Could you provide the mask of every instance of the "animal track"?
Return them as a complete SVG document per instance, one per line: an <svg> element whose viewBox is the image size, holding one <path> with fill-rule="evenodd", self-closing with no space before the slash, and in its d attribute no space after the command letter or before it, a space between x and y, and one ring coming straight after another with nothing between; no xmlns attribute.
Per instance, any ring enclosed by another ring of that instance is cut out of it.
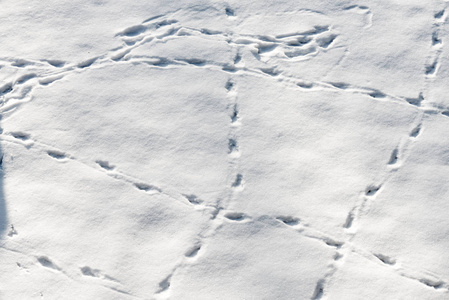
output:
<svg viewBox="0 0 449 300"><path fill-rule="evenodd" d="M10 227L10 231L8 232L8 236L11 237L15 235L18 235L18 233L15 228L13 224L11 224Z"/></svg>
<svg viewBox="0 0 449 300"><path fill-rule="evenodd" d="M136 25L127 28L120 33L118 34L120 35L129 37L134 36L140 35L140 34L145 32L146 31L146 27L142 25Z"/></svg>
<svg viewBox="0 0 449 300"><path fill-rule="evenodd" d="M234 104L233 107L233 109L231 117L231 122L234 123L237 121L238 121L239 117L239 112L237 104Z"/></svg>
<svg viewBox="0 0 449 300"><path fill-rule="evenodd" d="M228 91L231 91L234 86L234 83L230 80L228 80L225 85L225 89Z"/></svg>
<svg viewBox="0 0 449 300"><path fill-rule="evenodd" d="M432 35L432 45L434 45L441 44L442 42L442 41L439 37L439 33L437 30L433 32Z"/></svg>
<svg viewBox="0 0 449 300"><path fill-rule="evenodd" d="M11 132L11 136L12 136L17 139L19 139L24 141L29 139L30 137L30 135L22 132Z"/></svg>
<svg viewBox="0 0 449 300"><path fill-rule="evenodd" d="M55 76L50 76L40 79L39 82L42 85L48 85L54 82L55 81L59 80L63 78L63 76L59 75L53 75Z"/></svg>
<svg viewBox="0 0 449 300"><path fill-rule="evenodd" d="M119 52L111 56L111 59L114 61L118 61L125 57L130 51L129 49L125 49L125 50Z"/></svg>
<svg viewBox="0 0 449 300"><path fill-rule="evenodd" d="M324 279L323 281L322 279L318 281L314 291L313 295L311 299L313 300L317 300L322 299L322 298L324 294Z"/></svg>
<svg viewBox="0 0 449 300"><path fill-rule="evenodd" d="M411 131L410 136L410 137L414 138L418 137L418 136L421 132L422 126L423 125L419 124Z"/></svg>
<svg viewBox="0 0 449 300"><path fill-rule="evenodd" d="M316 26L312 29L304 32L281 34L274 37L266 36L245 35L239 36L229 42L238 45L243 45L251 47L251 52L257 60L261 60L261 57L266 56L276 56L280 58L294 59L294 58L306 56L310 54L314 54L321 50L317 48L325 49L331 46L338 36L338 35L329 31L329 26ZM280 72L270 69L274 68L265 68L260 70L272 76L276 76ZM242 58L238 56L233 63L236 64Z"/></svg>
<svg viewBox="0 0 449 300"><path fill-rule="evenodd" d="M78 68L85 68L90 66L98 59L96 58L92 58L87 60L86 60L82 62L77 65Z"/></svg>
<svg viewBox="0 0 449 300"><path fill-rule="evenodd" d="M437 289L442 288L444 283L440 281L436 281L429 279L428 279L422 278L424 279L419 279L419 283L420 282L432 288Z"/></svg>
<svg viewBox="0 0 449 300"><path fill-rule="evenodd" d="M360 9L362 10L366 10L370 9L366 6L350 5L352 6L349 6L343 9L345 10Z"/></svg>
<svg viewBox="0 0 449 300"><path fill-rule="evenodd" d="M333 34L328 34L330 35L320 37L316 40L319 47L324 48L328 48L334 41L337 37L337 35Z"/></svg>
<svg viewBox="0 0 449 300"><path fill-rule="evenodd" d="M422 101L424 100L423 94L421 92L417 98L406 98L406 101L411 104L416 106L420 106Z"/></svg>
<svg viewBox="0 0 449 300"><path fill-rule="evenodd" d="M47 60L47 63L54 67L60 68L64 66L65 64L65 62L60 60Z"/></svg>
<svg viewBox="0 0 449 300"><path fill-rule="evenodd" d="M24 83L29 80L36 77L37 75L34 73L28 73L30 74L26 74L19 77L16 81L16 83L20 84Z"/></svg>
<svg viewBox="0 0 449 300"><path fill-rule="evenodd" d="M234 139L229 139L228 144L229 153L231 153L235 151L238 151L237 141Z"/></svg>
<svg viewBox="0 0 449 300"><path fill-rule="evenodd" d="M316 25L318 26L314 26L314 28L310 30L305 32L304 34L307 35L315 35L329 31L329 27L331 26L324 25L326 26Z"/></svg>
<svg viewBox="0 0 449 300"><path fill-rule="evenodd" d="M332 82L328 83L330 84L336 88L341 89L345 89L349 88L349 84L341 82Z"/></svg>
<svg viewBox="0 0 449 300"><path fill-rule="evenodd" d="M366 188L366 193L365 191L366 196L373 196L380 190L381 186L378 186L372 185Z"/></svg>
<svg viewBox="0 0 449 300"><path fill-rule="evenodd" d="M284 51L284 54L289 58L293 58L301 56L305 56L309 54L316 53L317 51L316 47L312 46L311 46L304 48L300 49L296 49L289 51Z"/></svg>
<svg viewBox="0 0 449 300"><path fill-rule="evenodd" d="M22 59L18 59L11 63L11 66L17 67L21 67L20 68L33 64L32 63L26 60Z"/></svg>
<svg viewBox="0 0 449 300"><path fill-rule="evenodd" d="M114 166L109 164L109 162L100 160L97 160L96 163L102 168L109 171L114 169L116 167Z"/></svg>
<svg viewBox="0 0 449 300"><path fill-rule="evenodd" d="M231 73L235 73L237 71L235 67L231 65L226 65L222 67L222 71L228 72Z"/></svg>
<svg viewBox="0 0 449 300"><path fill-rule="evenodd" d="M147 184L143 183L134 183L135 187L140 190L150 193L158 193L163 192L160 189L152 185Z"/></svg>
<svg viewBox="0 0 449 300"><path fill-rule="evenodd" d="M160 67L166 67L172 64L176 64L176 62L170 60L165 58L157 57L155 58L154 58L150 61L145 62L148 63L150 65Z"/></svg>
<svg viewBox="0 0 449 300"><path fill-rule="evenodd" d="M388 162L389 165L393 165L397 163L398 161L398 150L396 147L392 152L391 156Z"/></svg>
<svg viewBox="0 0 449 300"><path fill-rule="evenodd" d="M192 194L190 195L183 194L184 197L191 203L195 205L198 205L202 203L203 201L198 198L197 196Z"/></svg>
<svg viewBox="0 0 449 300"><path fill-rule="evenodd" d="M190 58L192 59L176 59L176 60L185 62L186 63L196 66L203 66L207 63L206 62L205 60L194 58Z"/></svg>
<svg viewBox="0 0 449 300"><path fill-rule="evenodd" d="M338 249L342 247L344 243L342 242L338 242L331 239L324 239L324 241L328 246L337 248Z"/></svg>
<svg viewBox="0 0 449 300"><path fill-rule="evenodd" d="M58 151L54 150L51 150L47 151L47 154L53 158L58 159L56 160L61 160L67 158L67 155L65 153Z"/></svg>
<svg viewBox="0 0 449 300"><path fill-rule="evenodd" d="M425 74L428 75L434 75L436 73L437 65L438 61L435 59L432 63L425 66Z"/></svg>
<svg viewBox="0 0 449 300"><path fill-rule="evenodd" d="M370 97L375 98L386 98L387 96L383 93L377 90L374 90L368 94Z"/></svg>
<svg viewBox="0 0 449 300"><path fill-rule="evenodd" d="M276 70L276 68L274 67L272 68L260 68L260 72L261 71L266 74L274 77L280 74L281 72Z"/></svg>
<svg viewBox="0 0 449 300"><path fill-rule="evenodd" d="M235 14L234 10L229 7L226 7L225 10L225 12L228 17L232 17L236 15Z"/></svg>
<svg viewBox="0 0 449 300"><path fill-rule="evenodd" d="M225 219L226 218L233 221L242 221L246 219L247 217L244 213L236 212L229 212L224 215Z"/></svg>
<svg viewBox="0 0 449 300"><path fill-rule="evenodd" d="M388 256L381 254L374 254L379 260L385 264L389 265L393 265L397 262L396 261Z"/></svg>
<svg viewBox="0 0 449 300"><path fill-rule="evenodd" d="M289 46L295 47L299 46L303 46L311 42L312 40L312 38L308 36L300 36L296 37L287 41L286 44Z"/></svg>
<svg viewBox="0 0 449 300"><path fill-rule="evenodd" d="M445 14L445 10L444 9L434 14L434 18L437 19L441 19L443 18Z"/></svg>
<svg viewBox="0 0 449 300"><path fill-rule="evenodd" d="M275 218L287 225L292 226L298 225L300 223L300 219L295 217L289 216L279 216Z"/></svg>
<svg viewBox="0 0 449 300"><path fill-rule="evenodd" d="M349 213L343 226L343 228L347 228L345 229L351 228L354 221L355 215L354 217L354 212L352 211L350 212Z"/></svg>
<svg viewBox="0 0 449 300"><path fill-rule="evenodd" d="M266 53L267 52L273 51L277 46L275 43L260 43L256 46L258 50L258 54Z"/></svg>
<svg viewBox="0 0 449 300"><path fill-rule="evenodd" d="M85 266L80 268L81 273L86 276L97 277L98 277L99 271L100 270L92 269L87 266Z"/></svg>
<svg viewBox="0 0 449 300"><path fill-rule="evenodd" d="M432 48L430 57L433 57L430 62L426 63L425 68L425 73L426 77L434 77L438 71L439 60L441 53L441 47L443 42L439 36L440 28L445 15L445 10L437 12L434 16L435 21L434 22L434 31L432 32L431 39Z"/></svg>
<svg viewBox="0 0 449 300"><path fill-rule="evenodd" d="M1 88L0 86L0 95L3 95L8 93L12 91L13 90L13 86L12 83L8 83L4 84Z"/></svg>
<svg viewBox="0 0 449 300"><path fill-rule="evenodd" d="M243 175L239 174L238 175L237 173L236 178L233 184L232 183L232 187L238 187L242 185L243 181Z"/></svg>
<svg viewBox="0 0 449 300"><path fill-rule="evenodd" d="M43 266L49 268L60 271L61 269L47 257L45 256L40 256L38 257L37 258L38 262Z"/></svg>
<svg viewBox="0 0 449 300"><path fill-rule="evenodd" d="M100 270L96 269L92 269L92 268L88 266L85 266L80 268L81 273L85 276L95 277L98 278L113 281L118 283L120 282L116 279L110 276L103 274Z"/></svg>
<svg viewBox="0 0 449 300"><path fill-rule="evenodd" d="M159 283L159 289L157 293L161 293L169 289L171 283L170 283L172 275L171 273L170 275L165 278L164 280Z"/></svg>
<svg viewBox="0 0 449 300"><path fill-rule="evenodd" d="M191 258L196 256L200 250L201 249L201 245L197 245L195 246L186 253L185 256Z"/></svg>
<svg viewBox="0 0 449 300"><path fill-rule="evenodd" d="M242 57L239 53L237 53L234 59L233 63L236 64L237 64L241 61Z"/></svg>
<svg viewBox="0 0 449 300"><path fill-rule="evenodd" d="M313 86L313 83L307 82L297 82L297 86L298 86L304 89L309 89L313 88L314 84Z"/></svg>
<svg viewBox="0 0 449 300"><path fill-rule="evenodd" d="M206 35L218 35L223 34L223 32L214 30L206 29L207 28L202 28L201 27L200 32Z"/></svg>
<svg viewBox="0 0 449 300"><path fill-rule="evenodd" d="M163 20L161 21L156 23L155 26L157 28L158 28L171 25L179 22L176 20Z"/></svg>

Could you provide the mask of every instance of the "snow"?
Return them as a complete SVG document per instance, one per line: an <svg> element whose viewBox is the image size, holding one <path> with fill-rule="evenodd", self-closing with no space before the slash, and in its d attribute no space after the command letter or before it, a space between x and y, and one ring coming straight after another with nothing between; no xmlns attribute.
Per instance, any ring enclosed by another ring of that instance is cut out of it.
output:
<svg viewBox="0 0 449 300"><path fill-rule="evenodd" d="M0 15L4 21L0 31L1 172L0 195L0 299L449 299L448 217L449 103L447 98L448 62L448 1L375 1L371 3L344 1L259 1L255 2L157 1L136 3L118 0L57 2L3 0Z"/></svg>

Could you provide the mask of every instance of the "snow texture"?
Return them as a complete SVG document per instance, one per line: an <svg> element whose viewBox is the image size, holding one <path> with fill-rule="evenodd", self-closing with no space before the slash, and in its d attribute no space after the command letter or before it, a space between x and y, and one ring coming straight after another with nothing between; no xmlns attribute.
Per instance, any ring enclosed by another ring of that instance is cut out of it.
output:
<svg viewBox="0 0 449 300"><path fill-rule="evenodd" d="M0 49L1 177L0 188L0 299L329 299L449 299L449 86L449 0L304 1L123 1L119 0L65 1L1 1L1 5Z"/></svg>

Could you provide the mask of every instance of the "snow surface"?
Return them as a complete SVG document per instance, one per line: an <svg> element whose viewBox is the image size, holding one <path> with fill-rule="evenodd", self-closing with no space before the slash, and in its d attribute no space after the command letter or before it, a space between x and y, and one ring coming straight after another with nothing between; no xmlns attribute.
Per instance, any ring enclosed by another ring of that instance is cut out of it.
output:
<svg viewBox="0 0 449 300"><path fill-rule="evenodd" d="M449 299L449 73L448 26L449 0L309 1L125 1L121 0L25 1L2 0L1 4L0 91L2 173L0 187L0 299L337 299Z"/></svg>

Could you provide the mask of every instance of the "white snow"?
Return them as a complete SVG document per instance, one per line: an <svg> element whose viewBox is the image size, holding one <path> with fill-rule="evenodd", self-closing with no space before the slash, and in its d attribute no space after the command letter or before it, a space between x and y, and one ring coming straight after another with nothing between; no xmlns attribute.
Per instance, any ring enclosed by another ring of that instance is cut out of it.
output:
<svg viewBox="0 0 449 300"><path fill-rule="evenodd" d="M87 1L5 1L1 1L0 51L1 172L0 195L0 299L337 299L449 299L449 170L448 29L449 1L266 1L129 1L109 0Z"/></svg>

